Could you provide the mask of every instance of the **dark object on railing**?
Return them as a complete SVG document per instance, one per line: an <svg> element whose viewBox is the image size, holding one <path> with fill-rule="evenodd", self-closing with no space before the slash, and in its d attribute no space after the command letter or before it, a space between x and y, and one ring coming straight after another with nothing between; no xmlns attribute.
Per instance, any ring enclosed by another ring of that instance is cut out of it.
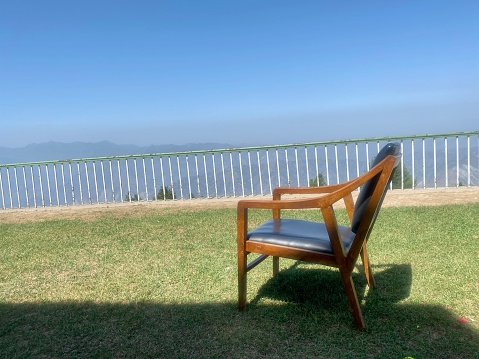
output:
<svg viewBox="0 0 479 359"><path fill-rule="evenodd" d="M357 328L363 329L365 325L352 278L352 273L359 255L361 256L367 281L370 287L374 287L374 280L366 248L367 241L395 169L400 161L400 144L388 144L379 152L372 169L353 180L340 184L328 186L303 188L279 187L273 191L273 200L243 200L238 202L237 213L238 275L238 306L240 310L244 308L246 301L247 272L253 268L269 256L273 256L273 276L279 272L279 257L287 258L338 267ZM302 209L305 208L320 208L325 223L302 220L280 218L280 209ZM248 233L248 212L249 208L271 209L274 217ZM344 199L351 227L338 225L332 204ZM318 194L319 197L303 199L281 200L281 194ZM362 186L361 191L355 206L351 192ZM255 253L260 255L257 259L249 263L247 257L249 253Z"/></svg>

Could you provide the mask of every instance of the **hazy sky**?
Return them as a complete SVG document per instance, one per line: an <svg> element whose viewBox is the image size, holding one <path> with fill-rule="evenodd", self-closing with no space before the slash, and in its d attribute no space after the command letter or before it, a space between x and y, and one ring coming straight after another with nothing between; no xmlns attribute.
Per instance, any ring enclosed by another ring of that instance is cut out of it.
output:
<svg viewBox="0 0 479 359"><path fill-rule="evenodd" d="M19 147L33 142L58 141L66 142L107 140L121 144L182 144L190 142L226 142L237 145L293 143L326 140L479 130L479 1L392 1L174 0L130 1L91 0L74 1L26 0L0 2L0 103L1 147Z"/></svg>

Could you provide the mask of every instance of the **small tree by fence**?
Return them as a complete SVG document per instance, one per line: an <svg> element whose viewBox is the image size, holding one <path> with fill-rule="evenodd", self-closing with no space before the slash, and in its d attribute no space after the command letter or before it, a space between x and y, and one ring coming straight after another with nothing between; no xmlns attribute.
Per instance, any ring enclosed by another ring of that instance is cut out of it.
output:
<svg viewBox="0 0 479 359"><path fill-rule="evenodd" d="M169 186L165 186L164 189L162 188L161 187L156 197L157 200L163 200L174 199L174 195L173 190Z"/></svg>
<svg viewBox="0 0 479 359"><path fill-rule="evenodd" d="M311 187L322 186L326 185L326 183L325 181L322 173L318 173L318 175L314 178L309 181L309 186Z"/></svg>
<svg viewBox="0 0 479 359"><path fill-rule="evenodd" d="M143 199L137 194L136 194L132 196L131 195L128 191L124 199L125 202L128 202L139 201Z"/></svg>
<svg viewBox="0 0 479 359"><path fill-rule="evenodd" d="M414 183L414 187L413 184L412 175L406 166L404 166L403 169L403 188L407 189L411 189L416 187L417 185L417 181L415 178ZM397 169L393 176L392 183L392 188L395 189L401 189L401 170L402 169L398 168Z"/></svg>

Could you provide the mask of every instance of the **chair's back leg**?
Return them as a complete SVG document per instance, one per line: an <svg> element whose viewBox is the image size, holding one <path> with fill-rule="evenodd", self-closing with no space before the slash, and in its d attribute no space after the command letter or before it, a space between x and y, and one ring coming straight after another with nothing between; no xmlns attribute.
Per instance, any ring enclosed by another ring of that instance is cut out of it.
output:
<svg viewBox="0 0 479 359"><path fill-rule="evenodd" d="M279 272L279 257L273 256L273 276L276 276Z"/></svg>
<svg viewBox="0 0 479 359"><path fill-rule="evenodd" d="M370 264L369 258L366 245L366 242L364 242L360 253L364 269L364 270L368 285L371 288L375 287L375 282L374 278Z"/></svg>

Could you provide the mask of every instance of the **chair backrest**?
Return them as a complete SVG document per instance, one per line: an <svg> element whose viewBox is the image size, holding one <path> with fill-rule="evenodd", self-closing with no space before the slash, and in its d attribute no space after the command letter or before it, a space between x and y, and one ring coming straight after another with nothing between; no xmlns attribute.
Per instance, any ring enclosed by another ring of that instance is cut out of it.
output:
<svg viewBox="0 0 479 359"><path fill-rule="evenodd" d="M356 233L370 201L379 179L379 175L372 178L363 185L361 189L355 204L351 226L352 232ZM400 143L387 143L379 152L372 164L371 168L375 166L385 159L388 155L399 155L400 151ZM370 230L373 225L383 199L389 186L386 186L383 196L376 210L376 212L370 226ZM390 176L388 183L392 180L396 168L394 168Z"/></svg>

